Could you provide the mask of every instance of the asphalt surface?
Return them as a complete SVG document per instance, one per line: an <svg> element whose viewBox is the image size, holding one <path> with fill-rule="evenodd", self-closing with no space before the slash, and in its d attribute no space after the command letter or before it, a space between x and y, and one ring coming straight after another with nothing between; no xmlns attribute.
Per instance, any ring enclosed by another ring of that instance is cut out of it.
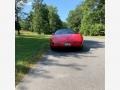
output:
<svg viewBox="0 0 120 90"><path fill-rule="evenodd" d="M105 48L104 39L90 38L85 38L83 50L74 50L76 51L70 50L53 51L49 50L43 57L42 60L39 61L30 71L24 78L16 87L16 90L105 90Z"/></svg>

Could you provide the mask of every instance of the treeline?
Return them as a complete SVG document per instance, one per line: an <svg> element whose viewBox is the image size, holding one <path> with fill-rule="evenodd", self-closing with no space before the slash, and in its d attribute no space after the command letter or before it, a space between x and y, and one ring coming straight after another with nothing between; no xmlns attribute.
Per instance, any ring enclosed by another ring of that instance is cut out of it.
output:
<svg viewBox="0 0 120 90"><path fill-rule="evenodd" d="M75 10L70 11L70 12L67 19L69 27L73 28L76 32L80 32L85 35L89 35L93 36L98 35L105 35L105 0L85 0L82 4L78 5Z"/></svg>
<svg viewBox="0 0 120 90"><path fill-rule="evenodd" d="M44 33L45 34L51 34L56 30L64 27L64 26L58 14L57 13L57 8L52 6L47 6L49 5L44 4L39 0L34 0L33 6L32 4L33 9L29 14L27 17L28 18L22 19L20 21L20 25L22 30L30 30L28 31L36 32L40 34Z"/></svg>
<svg viewBox="0 0 120 90"><path fill-rule="evenodd" d="M40 34L44 33L45 34L52 34L56 30L62 28L72 28L75 32L79 32L85 35L97 36L98 35L105 35L105 0L85 0L73 10L69 12L68 19L67 17L67 22L62 22L57 12L57 8L52 6L48 6L48 5L41 3L44 1L42 0L34 0L32 5L32 9L30 13L29 13L25 19L19 17L19 22L20 23L16 24L16 31L17 29L28 30L34 32L36 32ZM25 1L27 0L22 0ZM19 1L21 0L17 0ZM19 9L18 10L19 12Z"/></svg>

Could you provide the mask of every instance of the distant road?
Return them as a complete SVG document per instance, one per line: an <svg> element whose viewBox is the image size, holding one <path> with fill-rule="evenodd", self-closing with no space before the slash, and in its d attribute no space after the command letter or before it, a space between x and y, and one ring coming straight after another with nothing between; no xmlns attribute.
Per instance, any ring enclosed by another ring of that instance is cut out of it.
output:
<svg viewBox="0 0 120 90"><path fill-rule="evenodd" d="M82 51L53 51L49 50L43 57L41 62L41 60L35 65L33 69L31 69L28 75L27 74L21 83L20 83L16 86L16 90L105 90L105 51L105 47L104 38L97 38L89 37L85 37L84 48Z"/></svg>

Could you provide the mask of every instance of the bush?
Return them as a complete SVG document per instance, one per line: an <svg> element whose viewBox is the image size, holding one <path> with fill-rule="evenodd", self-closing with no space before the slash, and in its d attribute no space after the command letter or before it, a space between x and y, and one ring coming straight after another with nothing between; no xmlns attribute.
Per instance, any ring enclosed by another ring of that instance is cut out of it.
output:
<svg viewBox="0 0 120 90"><path fill-rule="evenodd" d="M105 29L105 28L103 24L93 24L95 25L91 25L90 35L92 36L103 35L101 36L105 35L105 31L104 33Z"/></svg>
<svg viewBox="0 0 120 90"><path fill-rule="evenodd" d="M87 23L83 24L82 24L80 28L80 33L81 33L85 35L95 36L99 35L104 36L105 34L105 26L102 24L92 24L94 25Z"/></svg>
<svg viewBox="0 0 120 90"><path fill-rule="evenodd" d="M90 31L91 25L87 23L83 23L85 24L81 24L80 31L80 33L84 34L86 37L86 35L90 35Z"/></svg>

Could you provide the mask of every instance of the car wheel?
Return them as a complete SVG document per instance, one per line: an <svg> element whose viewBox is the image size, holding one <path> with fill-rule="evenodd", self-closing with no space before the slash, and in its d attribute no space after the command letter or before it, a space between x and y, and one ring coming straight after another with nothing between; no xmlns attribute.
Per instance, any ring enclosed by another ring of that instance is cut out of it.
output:
<svg viewBox="0 0 120 90"><path fill-rule="evenodd" d="M83 50L84 46L83 45L78 49Z"/></svg>

